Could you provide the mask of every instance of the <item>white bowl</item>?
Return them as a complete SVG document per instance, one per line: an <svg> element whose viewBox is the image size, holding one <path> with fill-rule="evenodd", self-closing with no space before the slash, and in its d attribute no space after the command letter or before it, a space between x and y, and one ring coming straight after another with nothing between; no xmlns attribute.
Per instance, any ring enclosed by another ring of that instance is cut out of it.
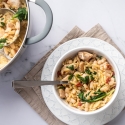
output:
<svg viewBox="0 0 125 125"><path fill-rule="evenodd" d="M78 47L69 51L66 53L61 57L60 58L57 62L53 70L52 75L52 80L56 80L57 74L57 73L60 69L62 65L62 62L66 59L70 57L70 58L74 56L80 51L85 51L93 53L97 53L95 54L102 56L106 58L113 68L115 73L116 82L116 86L115 91L112 97L108 103L104 106L99 109L98 109L94 111L88 112L79 110L79 109L72 107L68 104L62 99L60 98L58 93L57 90L56 86L52 86L52 89L55 96L59 103L68 110L76 114L85 115L91 115L99 113L103 111L109 107L113 103L117 96L119 91L120 85L120 76L118 68L116 64L110 56L105 54L106 53L96 48L87 46L85 47Z"/></svg>

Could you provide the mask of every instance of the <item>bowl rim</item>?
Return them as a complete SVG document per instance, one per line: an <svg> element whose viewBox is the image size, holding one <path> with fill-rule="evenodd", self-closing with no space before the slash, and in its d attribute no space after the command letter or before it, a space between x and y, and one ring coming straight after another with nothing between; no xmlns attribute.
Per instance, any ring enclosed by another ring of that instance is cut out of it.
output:
<svg viewBox="0 0 125 125"><path fill-rule="evenodd" d="M92 115L97 114L105 110L112 105L112 104L117 97L117 96L119 92L121 82L120 81L120 75L119 70L115 62L112 58L111 56L105 54L105 52L97 48L88 46L84 46L80 47L77 47L72 49L68 51L63 55L59 58L55 65L53 69L52 74L51 80L54 80L55 72L57 68L57 67L63 59L63 62L66 58L64 57L70 54L75 51L77 51L76 54L79 51L83 50L84 52L84 50L87 51L91 51L95 50L93 51L98 52L104 55L105 58L111 63L112 63L113 67L113 70L115 67L116 72L115 70L115 75L117 72L117 83L120 83L116 85L115 92L114 91L113 95L109 101L102 107L96 110L88 112L83 111L78 109L78 111L73 109L73 107L72 107L68 104L66 105L58 95L56 90L55 85L52 85L52 90L56 98L61 105L71 112L76 113L74 114L85 115ZM76 107L75 109L77 109ZM67 106L68 105L70 106Z"/></svg>

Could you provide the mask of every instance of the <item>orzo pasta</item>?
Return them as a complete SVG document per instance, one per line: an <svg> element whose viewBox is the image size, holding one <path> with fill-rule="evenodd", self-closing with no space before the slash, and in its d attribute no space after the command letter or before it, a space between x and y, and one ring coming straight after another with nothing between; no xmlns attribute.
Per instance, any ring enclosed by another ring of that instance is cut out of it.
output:
<svg viewBox="0 0 125 125"><path fill-rule="evenodd" d="M74 107L87 112L96 110L102 107L107 103L108 103L112 96L115 90L116 85L115 76L113 69L109 62L108 63L107 59L94 53L84 52L86 51L79 51L76 56L70 59L66 59L63 63L61 68L57 73L57 80L68 81L68 84L57 85L57 87L60 98L64 99L70 106Z"/></svg>

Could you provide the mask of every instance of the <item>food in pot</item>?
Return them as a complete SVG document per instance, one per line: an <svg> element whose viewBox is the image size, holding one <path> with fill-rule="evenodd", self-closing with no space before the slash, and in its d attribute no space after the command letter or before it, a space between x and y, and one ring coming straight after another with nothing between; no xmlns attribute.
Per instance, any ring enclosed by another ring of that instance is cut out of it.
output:
<svg viewBox="0 0 125 125"><path fill-rule="evenodd" d="M0 37L0 49L4 47L2 46L6 46L12 43L16 40L19 35L20 29L20 23L18 19L19 18L13 18L13 14L10 12L6 12L6 13L2 15L1 13L0 18L0 34L1 32Z"/></svg>
<svg viewBox="0 0 125 125"><path fill-rule="evenodd" d="M21 1L19 0L8 0L7 2L7 6L9 6L10 8L19 9L17 8L21 7Z"/></svg>
<svg viewBox="0 0 125 125"><path fill-rule="evenodd" d="M64 84L60 85L57 85L58 95L59 93L60 98L64 99L70 106L74 107L87 112L96 110L102 107L107 104L112 97L113 94L115 90L116 84L114 71L112 67L105 57L100 56L95 54L96 53L91 53L84 51L79 51L76 56L70 59L66 59L63 63L61 68L57 73L57 80L68 81L68 85Z"/></svg>
<svg viewBox="0 0 125 125"><path fill-rule="evenodd" d="M13 10L15 13L15 14L10 16L10 15L11 14L7 13L3 15L0 15L0 47L2 52L3 50L4 55L1 56L5 56L3 57L8 58L8 62L14 57L20 48L23 42L25 34L26 34L27 26L27 14L28 16L26 2L25 0L1 0L0 3L0 8L5 8ZM3 64L0 68L1 69L9 63L3 63ZM14 43L12 42L11 44L11 40L15 39L16 37L17 35L18 37ZM8 22L7 20L8 23L7 24L5 18L6 14L8 18L7 17ZM20 22L20 33L19 30L19 26L18 19ZM6 31L7 29L7 34L10 34L6 36L5 30ZM7 43L11 45L5 46L4 46L6 43L7 45ZM2 61L0 60L1 61L0 64L2 64ZM9 16L11 17L8 17Z"/></svg>

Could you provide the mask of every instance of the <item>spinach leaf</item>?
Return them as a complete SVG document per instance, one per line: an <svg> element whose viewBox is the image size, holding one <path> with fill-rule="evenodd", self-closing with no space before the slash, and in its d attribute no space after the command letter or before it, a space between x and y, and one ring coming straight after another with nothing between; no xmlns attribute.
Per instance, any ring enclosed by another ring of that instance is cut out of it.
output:
<svg viewBox="0 0 125 125"><path fill-rule="evenodd" d="M82 92L81 93L80 92L78 96L82 101L84 97L84 93Z"/></svg>
<svg viewBox="0 0 125 125"><path fill-rule="evenodd" d="M4 22L0 22L1 27L4 27L5 25L5 23Z"/></svg>
<svg viewBox="0 0 125 125"><path fill-rule="evenodd" d="M3 44L0 44L0 49L4 48L3 47Z"/></svg>
<svg viewBox="0 0 125 125"><path fill-rule="evenodd" d="M90 80L93 81L94 79L93 75L90 75Z"/></svg>
<svg viewBox="0 0 125 125"><path fill-rule="evenodd" d="M72 66L69 66L65 67L71 69L69 70L74 70L74 65L70 65Z"/></svg>
<svg viewBox="0 0 125 125"><path fill-rule="evenodd" d="M83 92L80 92L78 96L79 97L81 101L85 102L89 102L89 103L98 101L104 98L110 94L113 94L114 90L114 89L109 92L108 93L99 91L95 92L95 93L99 94L97 95L92 97L91 95L90 98L91 99L86 99Z"/></svg>
<svg viewBox="0 0 125 125"><path fill-rule="evenodd" d="M19 8L15 15L14 15L12 19L17 18L21 21L26 20L27 20L28 16L28 12L27 12L26 8Z"/></svg>
<svg viewBox="0 0 125 125"><path fill-rule="evenodd" d="M84 93L82 92L80 93L79 93L78 97L79 97L81 101L85 102L89 102L89 103L98 101L102 99L108 95L105 93L104 92L96 96L92 96L94 97L90 96L90 99L86 99L84 96Z"/></svg>
<svg viewBox="0 0 125 125"><path fill-rule="evenodd" d="M74 75L72 73L68 78L69 82L73 77Z"/></svg>
<svg viewBox="0 0 125 125"><path fill-rule="evenodd" d="M94 72L91 72L89 68L86 68L85 72L90 75L90 79L91 81L94 80L93 74L97 73L96 72L92 73Z"/></svg>
<svg viewBox="0 0 125 125"><path fill-rule="evenodd" d="M94 71L93 74L96 75L98 73Z"/></svg>
<svg viewBox="0 0 125 125"><path fill-rule="evenodd" d="M1 40L0 38L0 43L6 43L7 39L6 38L2 38Z"/></svg>
<svg viewBox="0 0 125 125"><path fill-rule="evenodd" d="M79 79L82 83L87 84L89 83L89 76L85 76L84 78L79 75L77 75L77 79L78 77Z"/></svg>
<svg viewBox="0 0 125 125"><path fill-rule="evenodd" d="M85 72L90 75L92 74L92 73L89 68L86 68Z"/></svg>
<svg viewBox="0 0 125 125"><path fill-rule="evenodd" d="M97 58L102 59L102 56L98 55L97 54Z"/></svg>
<svg viewBox="0 0 125 125"><path fill-rule="evenodd" d="M61 85L61 86L58 87L58 89L62 89L65 90L65 87Z"/></svg>

